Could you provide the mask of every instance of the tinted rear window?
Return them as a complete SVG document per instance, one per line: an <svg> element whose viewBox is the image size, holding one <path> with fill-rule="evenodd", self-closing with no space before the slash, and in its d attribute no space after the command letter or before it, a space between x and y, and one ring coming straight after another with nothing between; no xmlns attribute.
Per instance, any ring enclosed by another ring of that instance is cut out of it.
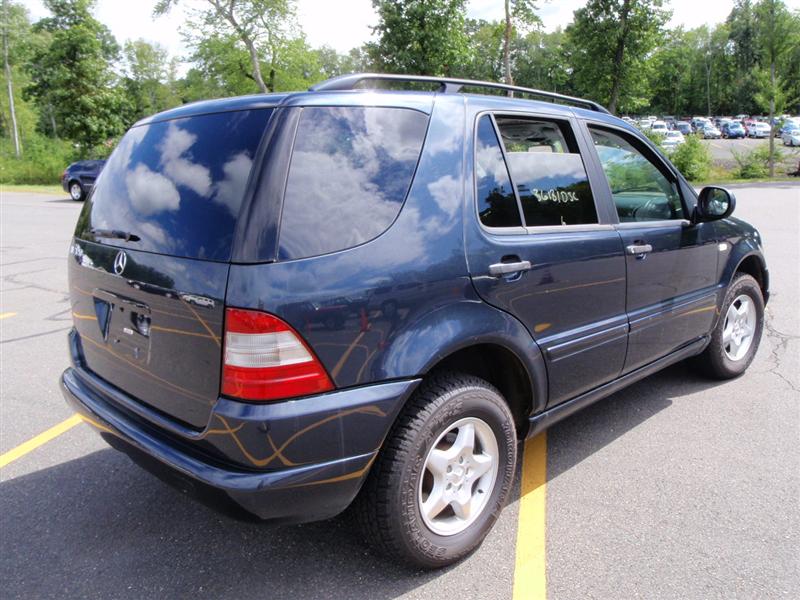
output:
<svg viewBox="0 0 800 600"><path fill-rule="evenodd" d="M124 136L103 169L94 191L79 220L76 235L83 239L99 241L107 244L184 257L223 261L228 260L239 210L255 154L271 110L261 109L189 117L134 127ZM129 241L119 239L115 232L127 232L139 239Z"/></svg>
<svg viewBox="0 0 800 600"><path fill-rule="evenodd" d="M298 125L285 194L279 239L279 257L286 259L300 258L328 253L352 247L375 238L387 229L398 215L412 180L424 138L428 119L427 115L410 109L367 107L312 107L303 109Z"/></svg>

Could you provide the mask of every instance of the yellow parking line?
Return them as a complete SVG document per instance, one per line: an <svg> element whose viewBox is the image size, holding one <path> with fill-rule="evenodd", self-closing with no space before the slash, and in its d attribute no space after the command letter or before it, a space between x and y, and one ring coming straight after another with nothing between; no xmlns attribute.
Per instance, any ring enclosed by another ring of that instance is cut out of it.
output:
<svg viewBox="0 0 800 600"><path fill-rule="evenodd" d="M526 442L523 457L522 475L516 550L516 558L513 593L514 600L543 600L547 597L545 532L546 528L546 434L542 433Z"/></svg>
<svg viewBox="0 0 800 600"><path fill-rule="evenodd" d="M15 316L18 313L14 312L7 312L3 313L0 313L0 320Z"/></svg>
<svg viewBox="0 0 800 600"><path fill-rule="evenodd" d="M81 418L76 414L31 439L8 451L0 455L0 468L4 467L10 463L27 454L42 445L62 434L81 422Z"/></svg>

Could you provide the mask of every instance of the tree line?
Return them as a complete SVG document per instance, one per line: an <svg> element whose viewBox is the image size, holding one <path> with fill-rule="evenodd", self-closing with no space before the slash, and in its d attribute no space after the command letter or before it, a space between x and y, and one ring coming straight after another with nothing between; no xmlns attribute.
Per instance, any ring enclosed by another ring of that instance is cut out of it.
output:
<svg viewBox="0 0 800 600"><path fill-rule="evenodd" d="M719 14L719 24L689 29L667 27L671 14L667 0L588 0L565 28L544 32L535 0L496 0L504 8L504 18L496 21L469 19L465 0L372 0L377 16L374 40L343 54L327 46L311 48L296 17L296 0L159 0L153 16L159 18L180 6L188 17L179 31L189 51L186 69L159 44L139 39L121 43L93 16L94 0L44 0L49 16L34 22L19 2L2 0L5 93L0 101L0 179L8 181L15 155L45 161L58 155L101 156L108 153L117 137L141 117L194 100L254 93L300 90L329 77L355 71L427 74L505 82L597 100L617 114L753 114L800 110L800 13L789 10L781 0L736 0L729 14Z"/></svg>

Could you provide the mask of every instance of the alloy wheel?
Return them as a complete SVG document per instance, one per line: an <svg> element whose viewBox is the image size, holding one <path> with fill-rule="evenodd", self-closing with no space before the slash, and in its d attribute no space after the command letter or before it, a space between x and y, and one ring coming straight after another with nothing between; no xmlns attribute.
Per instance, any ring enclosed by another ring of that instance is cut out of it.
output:
<svg viewBox="0 0 800 600"><path fill-rule="evenodd" d="M74 183L70 185L70 195L73 200L79 200L82 195L82 189L79 183Z"/></svg>
<svg viewBox="0 0 800 600"><path fill-rule="evenodd" d="M441 433L431 448L425 460L423 474L419 482L418 499L421 516L426 526L436 534L444 536L455 535L465 530L479 517L490 497L496 481L499 461L497 440L491 427L482 420L474 417L467 417L457 421Z"/></svg>
<svg viewBox="0 0 800 600"><path fill-rule="evenodd" d="M743 360L752 344L756 327L756 310L753 302L749 296L742 294L735 298L728 308L723 326L722 343L726 356L733 361Z"/></svg>

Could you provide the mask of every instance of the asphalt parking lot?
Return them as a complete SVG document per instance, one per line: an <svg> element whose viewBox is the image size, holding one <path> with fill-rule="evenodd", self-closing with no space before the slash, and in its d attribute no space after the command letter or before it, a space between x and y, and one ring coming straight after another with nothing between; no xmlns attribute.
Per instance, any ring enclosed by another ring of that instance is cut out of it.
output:
<svg viewBox="0 0 800 600"><path fill-rule="evenodd" d="M745 139L711 139L702 141L710 148L712 158L715 162L729 168L733 168L737 164L735 158L734 153L745 155L762 146L768 146L769 141L765 139L743 138ZM775 146L779 151L783 153L785 158L784 163L796 169L798 159L800 161L800 147L788 147L783 145L781 139L777 138L775 141ZM776 173L783 174L779 167Z"/></svg>
<svg viewBox="0 0 800 600"><path fill-rule="evenodd" d="M706 381L681 364L642 381L564 421L530 444L521 470L523 502L518 492L482 548L464 562L440 572L413 572L382 559L363 546L348 514L328 522L282 528L234 521L181 496L108 447L84 424L75 425L46 441L35 437L72 416L58 391L57 378L67 363L66 334L71 322L66 277L66 248L81 205L55 196L2 192L0 211L0 464L12 458L0 471L0 592L3 598L173 598L178 597L267 598L498 598L547 596L551 598L795 598L800 584L800 315L800 182L736 187L737 215L757 225L765 241L772 288L765 335L754 364L743 378L723 383Z"/></svg>

